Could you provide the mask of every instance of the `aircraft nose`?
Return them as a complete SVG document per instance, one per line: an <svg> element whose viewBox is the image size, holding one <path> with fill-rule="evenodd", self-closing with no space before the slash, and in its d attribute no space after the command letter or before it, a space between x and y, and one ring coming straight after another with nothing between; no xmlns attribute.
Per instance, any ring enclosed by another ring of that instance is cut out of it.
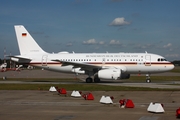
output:
<svg viewBox="0 0 180 120"><path fill-rule="evenodd" d="M169 67L170 70L174 69L175 65L174 67L174 64L171 63Z"/></svg>
<svg viewBox="0 0 180 120"><path fill-rule="evenodd" d="M173 70L175 66L173 65L175 64L172 64L172 68Z"/></svg>

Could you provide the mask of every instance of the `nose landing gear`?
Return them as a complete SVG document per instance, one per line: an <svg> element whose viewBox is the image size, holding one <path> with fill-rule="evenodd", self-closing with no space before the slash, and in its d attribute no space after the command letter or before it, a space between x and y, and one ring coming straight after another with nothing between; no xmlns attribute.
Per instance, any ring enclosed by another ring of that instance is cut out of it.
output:
<svg viewBox="0 0 180 120"><path fill-rule="evenodd" d="M147 83L151 83L150 75L148 74L146 74L146 81Z"/></svg>

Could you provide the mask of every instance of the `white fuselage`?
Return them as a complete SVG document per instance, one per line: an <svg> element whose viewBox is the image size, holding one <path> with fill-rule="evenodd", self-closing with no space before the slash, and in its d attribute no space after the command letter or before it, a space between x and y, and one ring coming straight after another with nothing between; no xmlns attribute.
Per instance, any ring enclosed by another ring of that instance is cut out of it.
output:
<svg viewBox="0 0 180 120"><path fill-rule="evenodd" d="M123 72L131 74L138 73L138 74L145 73L145 74L158 73L168 71L174 68L174 65L167 61L161 56L155 54L143 53L61 53L57 54L50 54L36 55L31 56L31 58L35 58L29 63L33 66L40 67L49 70L64 72L74 72L73 70L74 66L72 65L67 65L62 66L62 63L53 61L51 60L57 60L71 62L75 62L79 63L88 64L96 66L100 66L103 68L116 68L123 69ZM160 59L159 61L157 60Z"/></svg>

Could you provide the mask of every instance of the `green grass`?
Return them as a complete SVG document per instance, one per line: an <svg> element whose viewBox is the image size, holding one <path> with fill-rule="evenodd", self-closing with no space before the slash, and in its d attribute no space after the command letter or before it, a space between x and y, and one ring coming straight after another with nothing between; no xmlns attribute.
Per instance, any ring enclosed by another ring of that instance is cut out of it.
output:
<svg viewBox="0 0 180 120"><path fill-rule="evenodd" d="M65 82L80 81L79 79L69 78L7 78L8 81L19 81L34 82L59 82L57 81ZM3 80L3 78L0 78L0 80Z"/></svg>
<svg viewBox="0 0 180 120"><path fill-rule="evenodd" d="M164 81L162 82L167 81L180 81L180 76L151 76L151 81L154 82L161 82ZM145 78L147 77L144 76L131 76L130 79L126 80L132 82L132 81L139 82L137 81L141 82L145 82Z"/></svg>
<svg viewBox="0 0 180 120"><path fill-rule="evenodd" d="M115 86L101 85L93 83L92 84L88 84L84 83L85 84L80 84L78 83L82 80L71 78L7 78L7 80L2 80L4 79L0 78L0 81L20 81L27 82L27 85L26 83L20 84L0 84L0 90L50 90L48 89L52 86L57 86L60 88L65 88L70 91L74 90L87 91L160 91L165 90L169 91L176 90L180 90L180 89L162 89L154 88L136 87L131 87ZM180 80L180 76L151 76L151 81L154 82L158 83L165 82L178 81ZM142 76L131 76L130 79L121 80L122 82L129 83L143 83L147 82L145 80L146 77L144 75ZM75 82L75 84L48 84L48 82L60 82L58 83L65 82ZM176 67L170 72L173 72L180 73L180 67ZM32 84L28 84L28 82L47 82L43 84L36 83ZM77 81L77 85L76 83Z"/></svg>
<svg viewBox="0 0 180 120"><path fill-rule="evenodd" d="M34 82L76 82L81 81L80 79L68 78L7 78L7 81L19 81ZM180 76L151 76L151 80L155 82L170 81L178 81L180 80ZM146 77L144 75L142 76L131 76L130 79L124 79L124 81L127 81L132 82L132 81L136 82L140 81L138 82L145 82ZM3 78L0 78L0 80L3 80Z"/></svg>
<svg viewBox="0 0 180 120"><path fill-rule="evenodd" d="M64 88L69 91L75 90L84 91L179 91L180 89L165 89L153 88L137 87L132 87L116 86L110 86L94 84L60 84L56 85L52 84L0 84L0 90L44 90L48 91L51 86L57 86L59 88Z"/></svg>

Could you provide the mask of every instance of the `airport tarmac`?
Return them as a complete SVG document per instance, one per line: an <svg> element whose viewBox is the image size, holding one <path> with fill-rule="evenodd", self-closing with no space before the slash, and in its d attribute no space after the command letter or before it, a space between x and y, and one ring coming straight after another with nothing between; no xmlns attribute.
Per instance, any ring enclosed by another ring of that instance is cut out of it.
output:
<svg viewBox="0 0 180 120"><path fill-rule="evenodd" d="M85 80L87 76L85 75L76 76L75 74L69 74L65 73L55 72L44 70L23 70L21 71L13 71L1 72L0 74L0 78L6 77L7 79L7 80L1 81L0 82L0 83L4 83L6 84L10 83L21 84L28 84L26 83L33 84L83 84L86 82L84 81L80 81L76 79L78 77L82 79L83 80ZM137 87L141 87L158 88L167 88L172 89L170 88L176 89L180 89L180 81L173 81L167 82L169 81L164 82L156 83L152 81L152 83L145 83L147 82L141 83L135 83L137 82L131 83L133 82L129 83L125 81L127 80L119 80L113 81L111 80L107 82L105 81L100 83L96 83L99 84L103 85L120 86L124 86ZM30 82L22 81L12 81L8 80L8 77L9 78L38 78L47 78L51 79L62 78L74 78L74 81L72 82L49 82L51 81L46 82L42 82L34 81ZM166 73L154 74L152 75L155 76L180 76L180 74L179 73L175 73L167 72ZM145 76L144 77L145 79Z"/></svg>
<svg viewBox="0 0 180 120"><path fill-rule="evenodd" d="M62 95L58 95L56 92L54 93L47 91L37 90L31 91L27 90L23 91L15 90L0 90L0 120L15 120L13 119L22 120L35 120L39 119L46 120L88 120L92 119L101 120L112 120L116 119L129 120L172 120L176 119L176 111L180 106L180 91L118 91L81 91L84 93L91 92L94 96L96 100L90 101L85 100L82 98L74 98L69 95L73 92L68 90L68 94L66 97ZM21 84L24 81L8 81L8 78L72 78L77 76L70 74L66 74L42 70L24 70L19 72L11 71L0 73L0 77L7 77L7 80L1 80L0 83L17 83ZM99 84L117 86L133 86L140 87L167 88L176 87L179 89L180 87L175 85L168 85L171 83L140 83L110 82L104 83L97 83ZM151 102L158 102L163 104L164 106L165 113L157 114L148 112L147 109L150 103ZM119 99L130 99L135 103L135 108L126 108L124 109L119 107ZM106 105L98 102L103 95L108 95L114 97L113 104ZM175 76L179 76L179 74L169 73L165 73L156 75L170 76L169 75ZM64 84L68 84L65 82L51 82L57 85ZM25 82L31 84L42 84L42 82ZM72 83L80 84L84 84L84 82L75 82ZM44 85L47 82L43 82ZM178 83L178 81L173 81Z"/></svg>
<svg viewBox="0 0 180 120"><path fill-rule="evenodd" d="M127 120L175 120L176 118L175 113L176 115L176 109L180 107L180 91L157 91L159 92L153 91L91 91L95 99L93 100L85 100L82 97L78 98L71 97L70 95L73 91L68 91L68 96L59 95L55 92L43 91L33 91L25 90L27 91L11 90L10 91L4 90L0 90L0 120L39 120L37 119L45 120L93 120L91 119L100 120L114 120L118 119ZM163 104L164 106L165 113L151 113L147 111L148 105L149 107L150 102L158 102ZM130 99L134 102L135 108L119 108L119 99ZM113 104L101 104L99 101L102 95L108 95L114 97ZM82 91L82 93L86 93L88 91Z"/></svg>
<svg viewBox="0 0 180 120"><path fill-rule="evenodd" d="M32 70L28 70L14 71L0 72L0 78L4 77L11 78L75 78L80 76L81 77L87 78L86 77L88 76L86 75L81 75L77 76L74 74L70 74L58 72L49 71L45 70L39 70L36 69ZM153 76L180 76L180 74L178 73L167 72L163 73L153 74ZM141 75L144 76L145 78L145 75ZM134 75L137 76L137 75L138 74ZM133 77L133 74L132 75Z"/></svg>

